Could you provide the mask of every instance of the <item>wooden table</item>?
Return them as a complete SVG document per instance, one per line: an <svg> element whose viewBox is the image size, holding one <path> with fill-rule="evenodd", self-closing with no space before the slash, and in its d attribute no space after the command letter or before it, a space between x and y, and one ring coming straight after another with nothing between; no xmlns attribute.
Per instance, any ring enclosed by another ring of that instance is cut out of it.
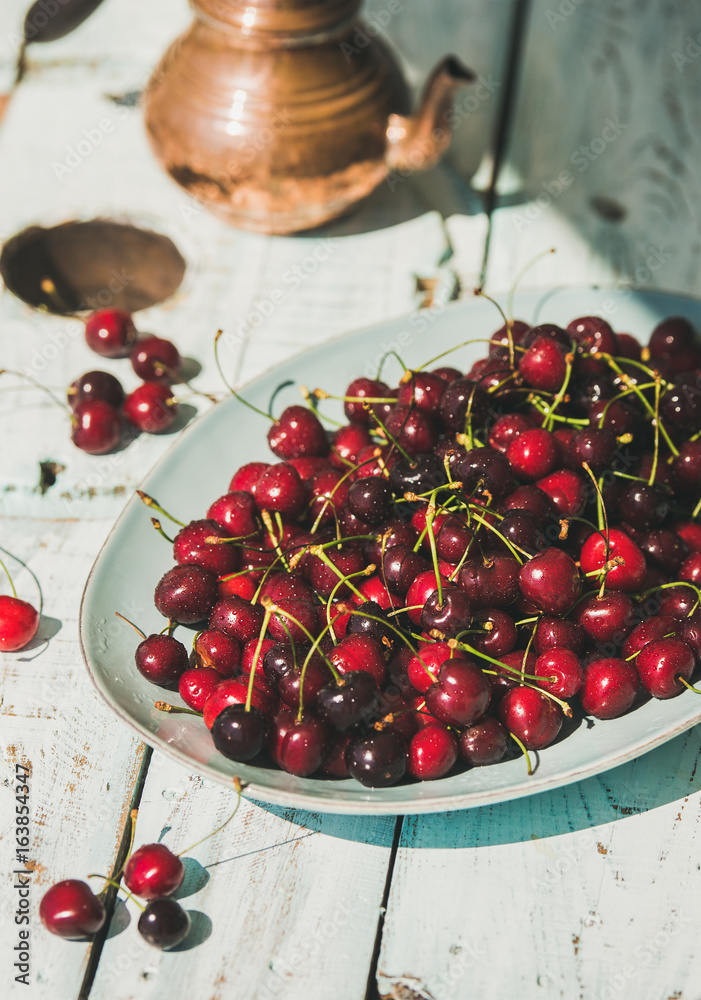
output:
<svg viewBox="0 0 701 1000"><path fill-rule="evenodd" d="M9 553L21 596L43 602L42 643L2 658L0 737L5 763L0 794L2 996L102 1000L219 1000L225 998L456 1000L471 997L698 999L701 995L701 953L697 947L701 870L699 728L624 767L558 791L474 811L406 818L340 818L244 803L234 824L193 851L186 886L196 929L189 949L162 954L140 941L132 906L119 907L106 941L68 944L44 932L36 913L42 892L55 880L110 870L123 840L130 808L138 800L137 843L160 839L179 850L214 829L232 809L234 794L150 751L96 698L81 661L77 636L78 599L90 567L125 500L172 439L151 437L108 459L91 459L70 446L67 421L39 391L4 388L0 395L0 545ZM482 75L481 96L461 95L454 149L447 163L429 175L393 178L356 215L307 238L267 238L226 229L166 179L152 160L133 99L162 49L189 21L185 0L110 0L78 32L36 51L0 129L0 234L5 239L29 224L102 216L125 218L169 234L189 262L185 282L173 298L138 315L139 327L172 337L183 353L201 359L200 388L221 391L211 349L217 327L238 331L223 359L229 376L240 383L275 361L345 330L427 306L416 279L437 277L437 302L471 290L485 276L490 290L507 290L522 265L544 248L558 248L528 271L525 286L601 282L698 292L700 256L701 11L691 3L623 0L442 0L405 0L394 13L380 0L369 11L401 49L416 84L438 55L452 48ZM41 315L7 292L0 297L0 361L58 388L94 364L73 321ZM17 762L31 767L31 986L14 982L13 773ZM9 66L24 1L2 12L0 61ZM294 289L283 281L290 267L302 264L323 239L332 252ZM113 126L66 172L67 152L106 119ZM272 315L258 322L259 304L280 287L286 292ZM40 462L55 463L56 484L39 489Z"/></svg>

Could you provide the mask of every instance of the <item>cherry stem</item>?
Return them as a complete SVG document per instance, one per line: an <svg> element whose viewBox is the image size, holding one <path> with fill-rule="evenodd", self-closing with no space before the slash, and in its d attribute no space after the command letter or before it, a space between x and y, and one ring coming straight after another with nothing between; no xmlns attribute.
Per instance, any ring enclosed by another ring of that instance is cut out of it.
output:
<svg viewBox="0 0 701 1000"><path fill-rule="evenodd" d="M434 520L436 512L435 502L436 500L436 491L434 491L429 502L426 518L426 526L432 558L433 567L437 586L438 596L438 607L442 609L443 603L443 591L441 574L438 565L438 560L434 527Z"/></svg>
<svg viewBox="0 0 701 1000"><path fill-rule="evenodd" d="M133 894L117 881L113 879L98 873L92 873L87 876L89 878L100 878L104 880L105 886L109 885L122 892L143 912L145 910L145 906L140 903Z"/></svg>
<svg viewBox="0 0 701 1000"><path fill-rule="evenodd" d="M162 507L159 504L155 499L144 492L140 490L135 491L142 501L146 506L151 507L170 520L182 527L186 526L184 522L180 521Z"/></svg>
<svg viewBox="0 0 701 1000"><path fill-rule="evenodd" d="M169 544L173 544L174 540L167 535L164 530L162 526L160 521L156 518L151 517L151 522L154 528Z"/></svg>
<svg viewBox="0 0 701 1000"><path fill-rule="evenodd" d="M509 314L513 316L513 300L518 286L527 272L539 261L552 254L556 253L556 248L550 248L535 255L531 260L527 262L517 274L508 297L507 306Z"/></svg>
<svg viewBox="0 0 701 1000"><path fill-rule="evenodd" d="M492 342L490 338L473 338L456 345L434 357L415 369L414 370L415 372L419 372L457 350L463 347L476 343L483 343L491 344Z"/></svg>
<svg viewBox="0 0 701 1000"><path fill-rule="evenodd" d="M224 384L228 391L244 405L254 412L268 420L274 422L272 415L263 411L242 397L230 384L225 376L220 362L218 346L223 330L219 329L215 335L214 346L214 353L216 366Z"/></svg>
<svg viewBox="0 0 701 1000"><path fill-rule="evenodd" d="M342 582L345 582L351 591L365 603L366 597L355 587L343 573L331 560L326 554L322 546L315 546L309 548L310 553L318 558L330 569L337 575Z"/></svg>
<svg viewBox="0 0 701 1000"><path fill-rule="evenodd" d="M185 855L207 840L213 837L226 827L235 818L241 803L242 791L247 785L241 782L238 776L234 776L233 781L234 786L237 796L237 801L233 811L225 821L213 831L176 855L179 858Z"/></svg>
<svg viewBox="0 0 701 1000"><path fill-rule="evenodd" d="M381 360L377 371L376 380L379 380L383 368L387 357L394 356L402 367L405 372L408 368L395 350L388 350L383 356Z"/></svg>
<svg viewBox="0 0 701 1000"><path fill-rule="evenodd" d="M396 448L405 460L413 467L417 464L415 461L405 450L391 434L381 419L371 408L370 404L363 401L363 408L368 412L370 416L378 425L386 441L391 442L392 446ZM403 429L404 423L400 429L400 434ZM405 421L408 419L409 412Z"/></svg>
<svg viewBox="0 0 701 1000"><path fill-rule="evenodd" d="M552 414L558 407L565 397L572 373L574 360L574 356L571 352L566 355L566 372L561 386L557 394L548 408L548 415L544 425L547 430L552 431L553 420L552 419Z"/></svg>
<svg viewBox="0 0 701 1000"><path fill-rule="evenodd" d="M202 713L189 709L171 705L164 701L156 701L154 704L154 708L165 713L174 714L188 714L196 716L200 718L202 717Z"/></svg>
<svg viewBox="0 0 701 1000"><path fill-rule="evenodd" d="M277 537L274 528L271 516L268 510L263 509L261 512L261 518L269 535L270 539L274 542L274 548L277 555L285 568L286 572L290 573L291 571L289 564L282 552L280 545L283 536Z"/></svg>
<svg viewBox="0 0 701 1000"><path fill-rule="evenodd" d="M31 376L16 370L8 368L0 368L0 375L5 374L10 374L27 381L28 383L46 393L54 403L67 412L72 424L77 425L77 421L75 416L68 405L62 401L47 387L43 385Z"/></svg>
<svg viewBox="0 0 701 1000"><path fill-rule="evenodd" d="M624 384L629 385L630 379L620 368L612 356L604 353L600 355L618 375L622 377ZM637 385L631 387L641 401L646 410L652 417L655 421L655 411L647 398ZM679 452L671 440L662 422L658 420L659 430L662 434L669 449L674 456L678 458ZM652 372L642 364L626 359L627 363L635 365L643 370L650 376L652 376Z"/></svg>
<svg viewBox="0 0 701 1000"><path fill-rule="evenodd" d="M701 500L699 500L699 502L694 509L691 516L692 519L696 519L701 512Z"/></svg>
<svg viewBox="0 0 701 1000"><path fill-rule="evenodd" d="M250 712L254 684L254 680L261 649L272 613L273 604L268 604L265 608L264 617L254 654L251 668L245 705L245 711Z"/></svg>
<svg viewBox="0 0 701 1000"><path fill-rule="evenodd" d="M156 373L160 371L167 375L172 381L178 384L187 386L190 391L196 396L204 397L211 402L216 404L219 400L216 396L202 391L193 386L190 381L186 380L176 371L167 365L161 362L155 362L154 367Z"/></svg>
<svg viewBox="0 0 701 1000"><path fill-rule="evenodd" d="M681 675L677 675L675 679L685 686L689 690L697 694L701 694L701 690L692 685L684 679Z"/></svg>
<svg viewBox="0 0 701 1000"><path fill-rule="evenodd" d="M4 571L8 579L14 598L17 599L17 592L11 575L7 567L4 562L0 558L0 566Z"/></svg>
<svg viewBox="0 0 701 1000"><path fill-rule="evenodd" d="M509 733L511 737L521 750L525 758L527 765L527 772L528 776L532 776L534 772L531 764L531 760L528 751L522 741L512 732Z"/></svg>
<svg viewBox="0 0 701 1000"><path fill-rule="evenodd" d="M126 622L129 625L141 636L142 640L145 640L147 637L145 633L141 629L119 612L115 612L115 616Z"/></svg>

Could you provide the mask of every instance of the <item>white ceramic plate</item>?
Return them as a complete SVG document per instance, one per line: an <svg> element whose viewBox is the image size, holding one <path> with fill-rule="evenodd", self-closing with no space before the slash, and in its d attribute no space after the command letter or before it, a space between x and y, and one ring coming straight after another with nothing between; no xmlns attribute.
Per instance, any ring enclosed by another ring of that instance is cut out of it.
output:
<svg viewBox="0 0 701 1000"><path fill-rule="evenodd" d="M228 784L235 774L250 784L246 795L264 802L319 811L352 814L411 814L458 809L503 801L562 786L619 765L658 746L701 721L701 699L691 691L669 701L652 700L620 719L581 725L569 737L541 752L536 773L528 778L522 758L437 780L372 790L352 780L300 779L277 770L237 764L218 754L202 721L194 716L162 714L152 707L163 692L142 679L134 667L135 634L116 620L113 613L121 611L148 632L162 629L163 620L153 606L153 590L160 577L173 563L170 548L152 529L148 510L134 496L118 520L93 567L84 592L79 623L83 653L92 682L113 711L150 744L199 773ZM387 349L396 349L410 367L470 338L489 337L501 323L491 303L479 299L430 310L353 333L302 354L255 380L245 390L245 397L265 410L274 388L287 379L340 394L353 376L375 374L379 358ZM183 520L203 516L211 501L226 491L233 470L245 462L267 457L266 422L233 398L214 408L185 431L145 480L142 487ZM644 342L660 318L682 314L701 328L701 301L655 292L582 288L516 295L515 317L566 324L578 315L595 314L605 316L616 330L636 333ZM486 348L478 343L452 354L444 361L466 370ZM290 386L277 396L276 411L300 398L296 388Z"/></svg>

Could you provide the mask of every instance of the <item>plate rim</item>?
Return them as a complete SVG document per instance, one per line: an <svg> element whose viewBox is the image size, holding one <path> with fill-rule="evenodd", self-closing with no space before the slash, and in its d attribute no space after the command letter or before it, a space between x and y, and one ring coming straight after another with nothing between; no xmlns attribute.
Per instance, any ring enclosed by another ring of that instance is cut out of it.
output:
<svg viewBox="0 0 701 1000"><path fill-rule="evenodd" d="M570 771L563 777L548 776L538 779L537 770L530 781L511 788L455 793L436 800L388 801L320 800L303 791L274 789L245 778L244 796L265 804L318 813L367 816L428 814L476 808L514 801L562 788L616 768L663 745L701 723L701 701L695 713L647 742L643 747L629 745L613 757ZM85 607L88 592L102 555L122 521L135 504L137 491L168 459L186 435L217 410L216 403L192 420L175 438L147 471L115 520L96 555L83 587L78 610L78 639L83 662L92 686L111 712L139 736L141 742L191 770L227 787L232 786L231 778L195 761L185 753L154 732L145 733L142 726L108 697L92 667L86 646ZM607 291L616 296L671 297L693 303L696 309L701 308L701 297L677 291L631 285L624 288L604 283L564 284L548 288L533 287L516 291L513 297L542 294L544 299L552 298L561 292ZM283 367L296 362L311 352L394 323L400 323L424 310L416 310L345 331L315 345L310 345L261 371L236 388L237 394ZM479 296L468 299L459 299L443 303L441 313L477 302ZM382 793L385 789L374 789L361 786L366 794ZM490 297L498 300L509 292L490 292ZM255 766L244 764L242 770L257 770Z"/></svg>

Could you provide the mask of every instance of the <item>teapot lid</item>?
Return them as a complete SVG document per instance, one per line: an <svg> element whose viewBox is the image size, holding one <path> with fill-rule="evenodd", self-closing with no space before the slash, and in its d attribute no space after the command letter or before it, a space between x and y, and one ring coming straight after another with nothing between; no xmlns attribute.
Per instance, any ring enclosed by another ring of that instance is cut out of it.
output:
<svg viewBox="0 0 701 1000"><path fill-rule="evenodd" d="M295 45L307 40L308 36L321 33L330 34L346 28L349 21L354 19L363 0L190 0L198 18L226 30L233 30L244 38L276 45Z"/></svg>

